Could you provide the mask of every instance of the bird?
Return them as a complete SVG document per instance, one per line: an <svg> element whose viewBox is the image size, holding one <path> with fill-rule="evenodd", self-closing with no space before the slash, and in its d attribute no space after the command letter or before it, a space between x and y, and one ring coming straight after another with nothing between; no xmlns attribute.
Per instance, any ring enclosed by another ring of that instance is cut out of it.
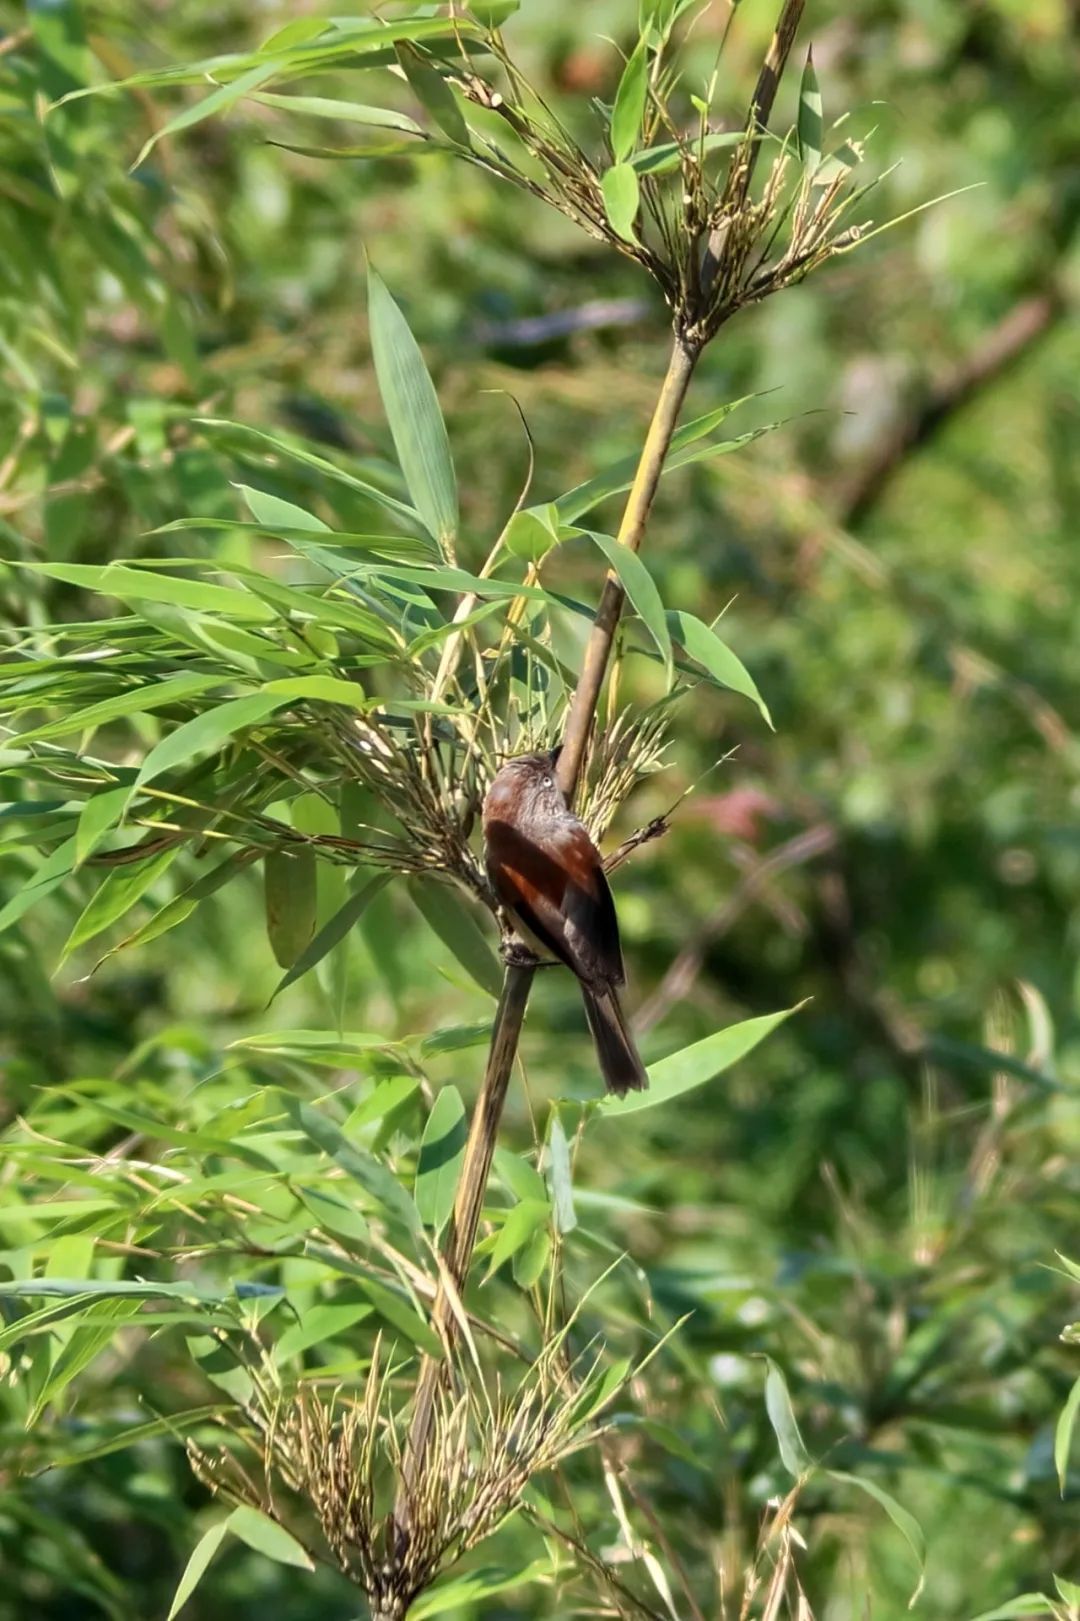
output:
<svg viewBox="0 0 1080 1621"><path fill-rule="evenodd" d="M580 981L584 1007L607 1091L619 1096L647 1087L647 1075L626 1022L619 996L625 977L616 913L601 857L584 824L571 810L554 772L558 751L520 755L507 761L495 775L485 797L482 813L485 861L491 888L527 944L566 965Z"/></svg>

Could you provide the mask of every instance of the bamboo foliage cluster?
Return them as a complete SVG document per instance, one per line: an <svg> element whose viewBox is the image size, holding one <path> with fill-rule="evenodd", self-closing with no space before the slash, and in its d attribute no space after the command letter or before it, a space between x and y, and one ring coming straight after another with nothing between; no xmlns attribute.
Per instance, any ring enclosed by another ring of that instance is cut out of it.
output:
<svg viewBox="0 0 1080 1621"><path fill-rule="evenodd" d="M124 1322L154 1297L202 1314L209 1339L200 1365L234 1403L234 1422L263 1472L257 1480L226 1446L189 1439L196 1474L233 1505L225 1528L287 1563L309 1564L305 1515L380 1618L396 1618L520 1505L525 1488L596 1436L602 1409L630 1383L630 1365L569 1349L577 1314L559 1322L560 1248L573 1227L570 1153L556 1109L547 1132L545 1171L498 1150L499 1121L528 1002L532 965L499 966L469 900L495 911L476 846L477 809L503 758L564 741L559 777L596 837L604 835L642 777L661 766L672 706L707 680L769 712L750 674L712 626L664 600L639 550L660 478L755 437L718 438L731 403L676 425L699 352L736 310L790 285L858 238L847 213L868 190L851 184L860 151L825 131L812 63L803 75L797 129L777 139L766 128L802 4L785 5L747 117L733 131L714 128L715 82L696 95L679 81L676 51L686 4L652 0L590 153L518 70L499 27L507 7L448 8L446 16L304 24L252 53L134 77L99 90L213 82L214 89L161 126L142 152L247 98L287 120L365 123L384 132L366 148L280 144L341 159L435 145L524 188L642 265L672 307L672 359L640 457L538 504L531 483L471 568L448 433L421 352L394 297L372 270L368 302L373 358L397 462L331 460L300 438L206 417L190 428L237 471L244 516L181 516L164 530L196 536L199 550L125 564L26 563L25 578L91 594L93 616L43 628L35 617L6 637L0 691L8 734L0 769L31 790L5 829L6 852L25 863L28 881L0 912L0 929L18 926L34 904L92 882L64 955L111 935L113 951L162 936L259 859L264 865L268 933L287 986L329 960L393 876L406 877L415 903L471 981L499 999L484 1082L469 1132L456 1088L431 1096L425 1044L336 1032L273 1032L239 1041L227 1062L251 1067L253 1104L227 1134L132 1112L126 1123L140 1140L166 1130L188 1156L174 1186L149 1163L92 1168L126 1240L159 1261L194 1264L223 1240L259 1244L243 1226L269 1214L229 1196L206 1217L186 1184L201 1185L214 1154L237 1154L287 1200L270 1212L267 1256L304 1255L356 1289L357 1323L371 1316L409 1345L409 1362L376 1345L348 1390L281 1373L259 1336L285 1291L269 1285L238 1336L234 1301L74 1277L60 1291L36 1275L0 1288L13 1301L60 1295L41 1320L105 1299ZM513 1202L492 1217L491 1270L512 1264L519 1289L544 1303L535 1353L474 1308L469 1273L493 1167ZM603 1110L649 1108L710 1079L775 1028L781 1014L726 1030L652 1067L650 1093ZM269 88L332 69L389 70L424 116ZM619 635L619 657L648 660L662 679L654 703L596 708ZM566 592L562 564L570 547L593 547L607 575L595 614ZM373 1095L345 1115L304 1071L358 1066L373 1080ZM421 1096L428 1106L422 1138L390 1163L381 1125ZM332 912L319 911L318 864L349 876ZM794 1563L786 1516L769 1592L784 1593ZM245 537L259 566L215 553L217 530ZM597 508L627 495L617 536L590 527ZM227 1532L217 1526L181 1584L181 1603ZM651 1608L602 1570L600 1587L640 1614ZM526 1374L510 1384L496 1370L501 1356L525 1358ZM179 1241L156 1247L161 1222L175 1223ZM571 1540L570 1554L588 1574L596 1560ZM630 835L623 856L656 827ZM475 1046L475 1027L451 1038Z"/></svg>

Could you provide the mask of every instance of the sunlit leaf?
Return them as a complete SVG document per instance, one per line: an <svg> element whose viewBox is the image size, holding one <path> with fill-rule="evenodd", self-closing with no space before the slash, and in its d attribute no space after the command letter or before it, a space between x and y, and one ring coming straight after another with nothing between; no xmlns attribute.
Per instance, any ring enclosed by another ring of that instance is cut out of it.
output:
<svg viewBox="0 0 1080 1621"><path fill-rule="evenodd" d="M792 1406L786 1381L780 1368L771 1359L767 1359L767 1373L765 1387L765 1402L769 1420L775 1433L784 1466L795 1479L803 1476L812 1465L801 1436Z"/></svg>
<svg viewBox="0 0 1080 1621"><path fill-rule="evenodd" d="M368 283L369 315L373 358L382 399L409 493L427 529L443 548L452 548L458 525L457 486L445 425L434 388L418 346L402 314L379 275L369 267Z"/></svg>
<svg viewBox="0 0 1080 1621"><path fill-rule="evenodd" d="M642 35L626 64L618 86L611 116L610 138L615 164L622 164L630 155L637 143L648 94L649 56L646 38Z"/></svg>
<svg viewBox="0 0 1080 1621"><path fill-rule="evenodd" d="M597 1107L602 1117L619 1116L658 1106L681 1094L705 1083L744 1057L803 1004L775 1014L757 1017L726 1028L648 1067L649 1087L642 1092L632 1092L621 1098L609 1095L599 1101Z"/></svg>

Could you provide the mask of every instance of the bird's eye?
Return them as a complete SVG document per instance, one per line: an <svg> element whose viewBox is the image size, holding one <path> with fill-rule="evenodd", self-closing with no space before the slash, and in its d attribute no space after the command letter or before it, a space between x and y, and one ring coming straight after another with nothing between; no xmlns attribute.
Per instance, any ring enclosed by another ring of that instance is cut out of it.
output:
<svg viewBox="0 0 1080 1621"><path fill-rule="evenodd" d="M549 775L545 775L543 782L544 786L551 787L554 785L554 779Z"/></svg>

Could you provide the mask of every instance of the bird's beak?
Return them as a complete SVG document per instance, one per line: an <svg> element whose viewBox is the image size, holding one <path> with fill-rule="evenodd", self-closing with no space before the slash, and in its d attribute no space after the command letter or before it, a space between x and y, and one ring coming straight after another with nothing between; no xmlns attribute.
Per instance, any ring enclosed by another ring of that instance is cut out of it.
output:
<svg viewBox="0 0 1080 1621"><path fill-rule="evenodd" d="M562 750L563 745L559 744L549 751L549 758L552 769L557 766Z"/></svg>

